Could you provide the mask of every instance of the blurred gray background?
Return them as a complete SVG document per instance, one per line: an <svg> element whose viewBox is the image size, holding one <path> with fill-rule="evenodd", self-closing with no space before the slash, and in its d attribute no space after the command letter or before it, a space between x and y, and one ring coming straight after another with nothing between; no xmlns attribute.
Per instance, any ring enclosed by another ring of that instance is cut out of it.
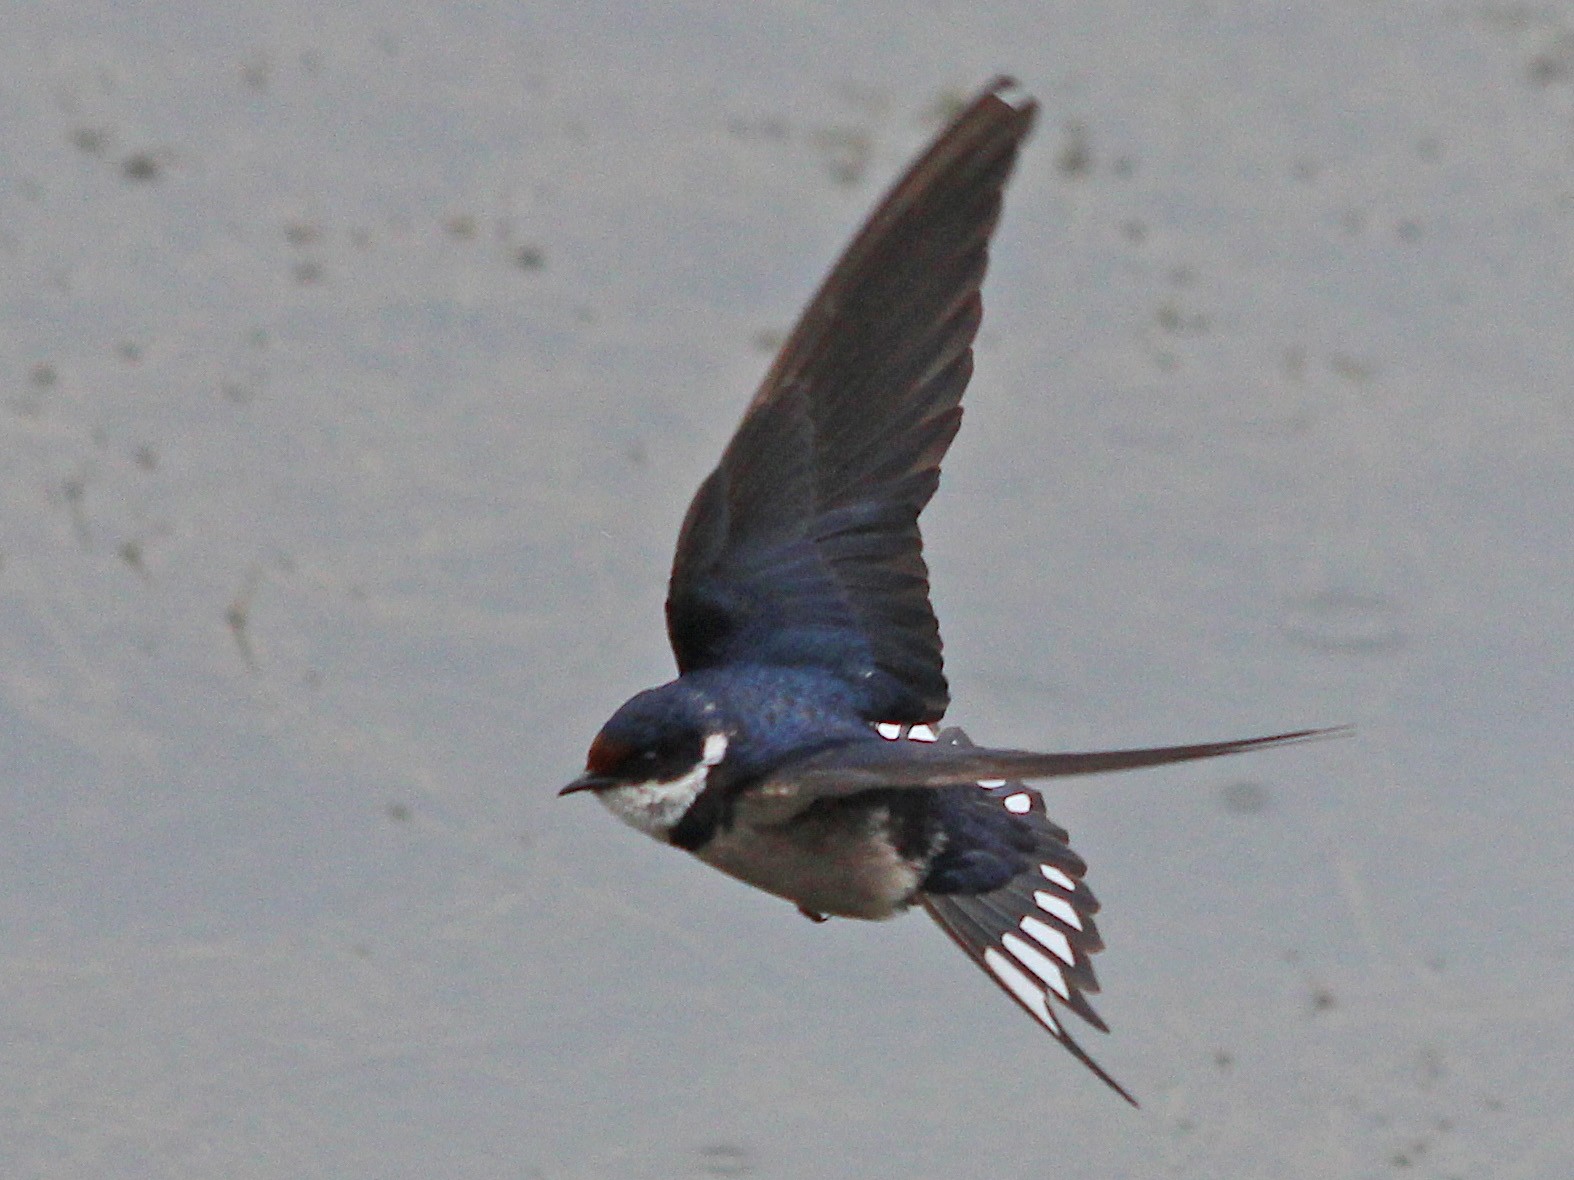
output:
<svg viewBox="0 0 1574 1180"><path fill-rule="evenodd" d="M1565 1177L1574 1173L1574 896L1568 871L1574 602L1574 4L1308 3L577 4L457 3L92 4L0 5L0 1041L0 1172L9 1177L1274 1177ZM924 919L822 926L620 826L592 802L553 798L613 706L671 673L659 614L675 528L797 310L869 207L954 101L1002 70L1016 73L1044 105L999 232L967 422L925 526L959 720L986 741L1054 748L1181 742L1353 721L1355 738L1183 769L1064 782L1049 793L1105 904L1102 1011L1115 1031L1083 1041L1145 1104L1129 1110L1043 1035Z"/></svg>

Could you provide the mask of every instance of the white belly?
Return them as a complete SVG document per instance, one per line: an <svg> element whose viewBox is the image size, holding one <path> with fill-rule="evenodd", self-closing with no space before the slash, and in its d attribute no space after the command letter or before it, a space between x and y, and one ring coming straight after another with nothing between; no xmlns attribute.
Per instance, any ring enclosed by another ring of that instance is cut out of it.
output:
<svg viewBox="0 0 1574 1180"><path fill-rule="evenodd" d="M816 913L875 920L893 917L910 904L919 885L918 872L898 855L884 835L889 817L882 807L865 813L865 823L849 824L845 812L826 824L814 816L800 817L782 826L760 827L742 824L721 832L694 853L699 859L734 877Z"/></svg>

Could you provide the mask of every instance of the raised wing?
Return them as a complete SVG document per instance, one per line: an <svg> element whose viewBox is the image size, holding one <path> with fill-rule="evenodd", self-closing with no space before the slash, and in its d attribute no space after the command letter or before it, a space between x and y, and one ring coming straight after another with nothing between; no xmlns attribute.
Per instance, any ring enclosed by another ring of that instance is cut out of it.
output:
<svg viewBox="0 0 1574 1180"><path fill-rule="evenodd" d="M917 518L937 487L941 460L957 431L981 312L980 287L1005 185L1037 107L1010 79L998 79L973 100L899 180L842 256L783 347L716 469L700 487L679 538L667 603L668 630L680 672L744 662L824 668L861 690L867 719L927 723L944 715L948 693Z"/></svg>
<svg viewBox="0 0 1574 1180"><path fill-rule="evenodd" d="M1099 990L1089 957L1104 947L1093 918L1100 905L1083 881L1086 865L1069 847L1067 833L1048 818L1041 794L1019 781L986 779L977 784L982 799L1013 814L1030 832L1029 869L988 894L923 893L919 900L927 912L991 979L1080 1061L1124 1099L1136 1106L1136 1100L1082 1049L1067 1030L1063 1017L1068 1009L1100 1031L1109 1030L1085 997ZM939 734L938 745L962 750L973 746L961 729L952 728Z"/></svg>

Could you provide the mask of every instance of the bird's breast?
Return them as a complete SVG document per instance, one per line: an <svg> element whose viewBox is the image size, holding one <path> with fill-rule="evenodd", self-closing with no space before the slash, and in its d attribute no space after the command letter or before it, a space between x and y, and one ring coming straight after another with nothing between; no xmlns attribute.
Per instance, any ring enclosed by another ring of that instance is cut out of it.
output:
<svg viewBox="0 0 1574 1180"><path fill-rule="evenodd" d="M816 913L873 920L891 918L912 903L922 877L922 865L903 853L892 837L891 813L887 806L841 807L811 808L786 823L766 826L744 821L719 828L709 841L693 851L699 859L736 878Z"/></svg>

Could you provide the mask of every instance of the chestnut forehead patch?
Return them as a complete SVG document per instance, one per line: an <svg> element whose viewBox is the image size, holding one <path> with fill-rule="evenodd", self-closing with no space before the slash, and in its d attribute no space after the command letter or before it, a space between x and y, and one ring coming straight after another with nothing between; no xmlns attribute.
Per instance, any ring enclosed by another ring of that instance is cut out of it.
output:
<svg viewBox="0 0 1574 1180"><path fill-rule="evenodd" d="M626 761L634 751L627 744L608 737L604 734L598 734L593 741L587 754L586 768L589 773L600 775L609 774Z"/></svg>

